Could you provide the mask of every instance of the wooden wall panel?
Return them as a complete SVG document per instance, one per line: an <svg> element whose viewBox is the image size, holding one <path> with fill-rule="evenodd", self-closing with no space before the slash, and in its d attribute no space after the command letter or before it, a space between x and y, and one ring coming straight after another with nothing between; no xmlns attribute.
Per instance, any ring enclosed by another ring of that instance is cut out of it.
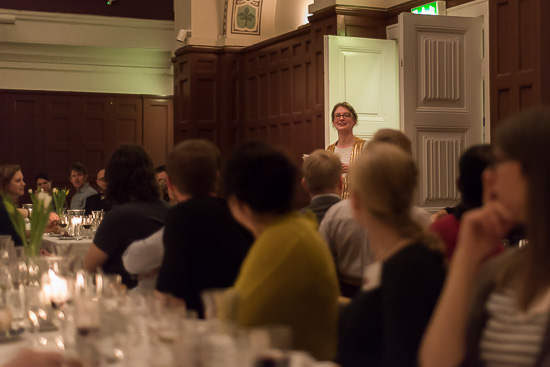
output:
<svg viewBox="0 0 550 367"><path fill-rule="evenodd" d="M173 114L174 106L171 98L161 98L145 97L143 103L143 146L150 156L154 163L155 167L165 164L168 156L174 146L174 133Z"/></svg>
<svg viewBox="0 0 550 367"><path fill-rule="evenodd" d="M548 0L491 0L489 4L490 27L489 32L490 42L491 111L491 129L493 130L506 118L525 108L550 102L550 79L544 69L550 62L550 54L548 46L550 27L548 20L550 13L550 6Z"/></svg>
<svg viewBox="0 0 550 367"><path fill-rule="evenodd" d="M45 0L27 0L23 1L17 0L2 0L1 8L34 11L38 11L62 13L97 15L149 19L174 20L173 4L173 0L160 0L152 1L146 0L118 1L109 6L106 1L77 1L55 0L43 1Z"/></svg>
<svg viewBox="0 0 550 367"><path fill-rule="evenodd" d="M94 185L97 171L103 168L118 145L126 143L144 145L143 106L144 96L82 93L0 90L0 164L14 163L21 164L28 188L35 186L34 178L38 172L49 173L56 186L65 186L70 187L68 170L71 164L77 161L83 162L88 168L90 180ZM157 144L159 149L163 148L164 160L169 143L173 143L173 129L172 100L166 97L157 100L152 96L146 96L149 110L160 103L164 107L164 115L157 113L150 113L147 120L163 119L162 123L155 126L155 135L148 134L149 138L154 140L158 136L166 137L164 145ZM27 196L22 202L30 201Z"/></svg>

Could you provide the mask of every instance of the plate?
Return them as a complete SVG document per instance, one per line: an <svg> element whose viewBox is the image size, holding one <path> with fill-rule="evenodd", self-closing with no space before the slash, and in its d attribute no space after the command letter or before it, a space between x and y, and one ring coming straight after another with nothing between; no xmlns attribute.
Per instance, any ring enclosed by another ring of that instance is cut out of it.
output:
<svg viewBox="0 0 550 367"><path fill-rule="evenodd" d="M73 240L76 238L72 236L63 236L58 238L61 240Z"/></svg>
<svg viewBox="0 0 550 367"><path fill-rule="evenodd" d="M7 343L19 340L22 336L24 331L24 328L20 328L16 329L12 329L7 331L0 332L0 343Z"/></svg>

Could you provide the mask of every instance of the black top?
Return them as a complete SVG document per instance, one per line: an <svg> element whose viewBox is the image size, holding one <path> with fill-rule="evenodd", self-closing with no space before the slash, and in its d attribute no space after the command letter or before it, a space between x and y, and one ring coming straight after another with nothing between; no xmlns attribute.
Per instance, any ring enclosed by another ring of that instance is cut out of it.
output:
<svg viewBox="0 0 550 367"><path fill-rule="evenodd" d="M318 224L320 224L324 217L327 211L335 204L340 201L340 197L336 195L327 194L323 195L316 196L312 199L309 205L305 207L300 210L301 213L305 213L308 211L312 211L316 216Z"/></svg>
<svg viewBox="0 0 550 367"><path fill-rule="evenodd" d="M395 366L404 367L417 365L417 352L423 333L439 295L445 278L445 269L443 263L443 254L431 250L419 243L404 248L383 263L380 287L359 293L343 313L340 321L339 332L338 361L343 367L368 366Z"/></svg>
<svg viewBox="0 0 550 367"><path fill-rule="evenodd" d="M122 256L127 247L134 241L145 238L157 231L164 226L164 221L169 208L167 203L159 199L151 201L144 201L138 200L115 206L106 214L97 231L94 238L94 244L109 256L108 260L102 266L103 271L107 274L120 274L122 278L122 282L130 288L136 287L137 281L125 269L122 262Z"/></svg>
<svg viewBox="0 0 550 367"><path fill-rule="evenodd" d="M12 240L14 241L15 246L22 246L22 240L16 231L9 217L9 215L5 208L2 197L0 195L0 235L8 235L12 236Z"/></svg>
<svg viewBox="0 0 550 367"><path fill-rule="evenodd" d="M165 252L157 283L157 289L162 292L166 292L184 300L188 308L198 311L200 316L204 316L203 307L200 296L201 291L211 288L222 288L232 286L238 274L241 265L253 241L252 235L233 219L225 200L208 196L201 196L192 198L173 207L169 212L167 217L164 235Z"/></svg>
<svg viewBox="0 0 550 367"><path fill-rule="evenodd" d="M86 198L85 209L85 215L91 215L93 210L94 211L98 211L102 210L106 212L106 211L110 210L111 206L110 205L103 197L103 200L100 193L99 193Z"/></svg>

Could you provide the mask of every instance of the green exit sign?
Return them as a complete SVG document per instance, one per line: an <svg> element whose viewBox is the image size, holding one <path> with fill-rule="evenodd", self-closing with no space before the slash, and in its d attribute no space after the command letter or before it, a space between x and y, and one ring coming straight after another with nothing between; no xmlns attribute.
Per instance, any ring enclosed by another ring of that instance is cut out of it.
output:
<svg viewBox="0 0 550 367"><path fill-rule="evenodd" d="M415 14L432 15L446 15L446 5L445 1L433 1L433 2L417 7L411 9L411 12Z"/></svg>

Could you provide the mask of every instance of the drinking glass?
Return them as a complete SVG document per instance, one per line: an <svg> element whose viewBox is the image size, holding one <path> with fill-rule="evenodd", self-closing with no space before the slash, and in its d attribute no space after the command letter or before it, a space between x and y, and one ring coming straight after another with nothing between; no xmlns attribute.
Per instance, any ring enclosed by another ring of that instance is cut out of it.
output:
<svg viewBox="0 0 550 367"><path fill-rule="evenodd" d="M0 261L5 264L7 264L14 256L15 258L15 253L14 244L10 235L4 235L0 236Z"/></svg>
<svg viewBox="0 0 550 367"><path fill-rule="evenodd" d="M60 232L62 235L66 233L68 228L69 220L69 219L68 215L63 215L59 217L58 224L61 230L61 232Z"/></svg>

